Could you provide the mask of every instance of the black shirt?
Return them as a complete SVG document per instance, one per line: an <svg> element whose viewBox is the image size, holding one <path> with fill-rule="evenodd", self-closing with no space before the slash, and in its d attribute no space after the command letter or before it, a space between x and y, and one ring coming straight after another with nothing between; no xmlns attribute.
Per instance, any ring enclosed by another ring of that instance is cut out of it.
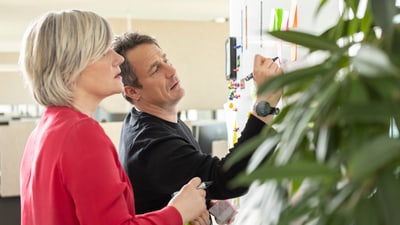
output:
<svg viewBox="0 0 400 225"><path fill-rule="evenodd" d="M240 188L232 189L227 186L227 182L246 168L249 158L249 156L237 163L227 171L222 170L222 166L229 156L240 144L259 133L266 124L253 116L250 117L237 143L229 152L226 157L220 159L201 152L199 145L194 138L190 130L183 121L179 120L175 123L163 120L147 113L139 112L134 107L126 117L123 124L119 149L119 158L131 181L134 191L136 212L139 214L161 209L167 205L171 198L172 193L178 190L192 178L198 176L204 181L211 181L215 182L207 189L207 199L227 199L240 196L246 193L247 188Z"/></svg>

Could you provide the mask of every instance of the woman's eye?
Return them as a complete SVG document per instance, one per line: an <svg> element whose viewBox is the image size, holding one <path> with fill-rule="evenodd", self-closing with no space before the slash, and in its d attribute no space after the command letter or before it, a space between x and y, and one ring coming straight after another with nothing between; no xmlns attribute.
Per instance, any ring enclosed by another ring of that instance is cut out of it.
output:
<svg viewBox="0 0 400 225"><path fill-rule="evenodd" d="M111 51L112 50L109 50L105 52L102 54L102 57L105 57L109 55Z"/></svg>

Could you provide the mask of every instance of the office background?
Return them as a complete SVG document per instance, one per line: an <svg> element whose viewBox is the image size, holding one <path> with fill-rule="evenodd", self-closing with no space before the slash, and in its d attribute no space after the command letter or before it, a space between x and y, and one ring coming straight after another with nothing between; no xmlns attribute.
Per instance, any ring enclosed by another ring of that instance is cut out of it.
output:
<svg viewBox="0 0 400 225"><path fill-rule="evenodd" d="M19 161L27 135L33 127L35 119L40 115L42 109L35 104L25 87L17 65L18 60L19 42L25 29L33 18L41 15L44 11L63 8L75 8L92 10L107 18L112 25L114 32L118 34L128 31L137 31L152 35L157 38L160 44L176 68L182 83L186 91L186 95L178 107L185 113L190 111L197 110L205 112L206 117L215 117L215 111L222 108L228 92L227 82L225 78L225 62L224 43L229 33L229 25L224 19L229 12L228 1L204 1L200 4L195 1L152 1L150 6L140 1L125 1L119 0L110 2L103 6L104 1L50 1L32 2L22 1L0 1L1 32L0 39L0 124L0 157L0 223L7 225L18 225L20 220L19 193ZM116 95L102 101L98 116L98 120L118 120L129 110L130 106L121 96ZM111 134L113 141L117 142L119 130L119 123L110 122L105 125L107 130ZM222 23L217 23L213 20L219 15L222 17ZM225 13L220 13L219 8L224 8Z"/></svg>
<svg viewBox="0 0 400 225"><path fill-rule="evenodd" d="M111 24L116 35L127 31L137 31L153 35L158 41L178 71L178 75L186 91L186 95L179 105L182 114L200 136L200 126L206 124L220 124L221 111L228 98L229 91L228 86L229 82L225 78L225 40L238 28L227 20L230 12L229 0L206 0L201 4L193 0L151 1L152 7L148 7L140 1L115 0L108 6L103 6L104 2L86 0L84 4L74 0L69 2L44 0L40 3L49 3L44 7L39 4L34 4L26 0L0 3L0 24L2 28L0 42L0 122L5 122L0 128L0 224L15 225L19 224L19 204L18 175L19 161L27 135L34 125L34 121L40 114L42 109L35 104L24 85L17 66L19 45L18 41L22 37L21 26L26 28L33 14L41 15L41 10L48 9L73 8L93 10L106 17ZM116 145L118 144L119 126L118 122L131 107L119 94L103 100L96 116L98 120L107 122L102 124ZM13 25L13 21L19 17L23 19L23 24ZM18 32L11 31L13 26L18 27ZM226 144L222 144L218 149L225 149Z"/></svg>

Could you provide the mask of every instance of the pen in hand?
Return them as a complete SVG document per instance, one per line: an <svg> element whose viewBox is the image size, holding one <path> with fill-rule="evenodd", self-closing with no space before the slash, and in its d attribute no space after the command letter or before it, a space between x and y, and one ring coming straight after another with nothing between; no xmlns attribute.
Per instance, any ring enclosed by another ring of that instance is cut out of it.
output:
<svg viewBox="0 0 400 225"><path fill-rule="evenodd" d="M201 183L197 186L197 189L205 189L209 187L213 182L214 181L205 181Z"/></svg>
<svg viewBox="0 0 400 225"><path fill-rule="evenodd" d="M201 183L197 186L197 189L203 189L203 190L208 188L213 182L214 181L205 181ZM178 194L178 191L177 191L173 193L172 196L172 197Z"/></svg>
<svg viewBox="0 0 400 225"><path fill-rule="evenodd" d="M244 80L247 81L251 80L253 77L253 73L251 73L245 77ZM275 62L279 57L274 57L272 60Z"/></svg>

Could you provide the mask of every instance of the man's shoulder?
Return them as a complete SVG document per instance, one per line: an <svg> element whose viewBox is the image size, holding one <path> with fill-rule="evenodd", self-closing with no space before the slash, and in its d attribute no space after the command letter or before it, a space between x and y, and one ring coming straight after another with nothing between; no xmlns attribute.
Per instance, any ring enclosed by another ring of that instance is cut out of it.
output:
<svg viewBox="0 0 400 225"><path fill-rule="evenodd" d="M128 115L125 119L122 129L126 131L138 133L138 132L143 133L159 133L157 134L164 133L170 133L175 130L175 129L174 125L167 122L150 114L143 113L139 115L135 114Z"/></svg>

